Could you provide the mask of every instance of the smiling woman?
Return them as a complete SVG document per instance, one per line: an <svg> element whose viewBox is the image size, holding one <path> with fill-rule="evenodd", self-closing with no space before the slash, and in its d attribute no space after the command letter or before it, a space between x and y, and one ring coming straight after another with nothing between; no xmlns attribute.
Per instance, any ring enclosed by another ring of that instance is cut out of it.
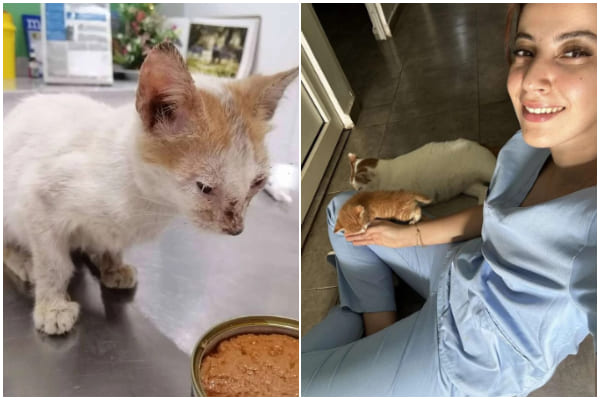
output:
<svg viewBox="0 0 600 400"><path fill-rule="evenodd" d="M338 194L328 206L329 239L335 251L340 303L328 316L302 339L302 394L325 396L525 396L551 379L558 364L576 350L585 337L596 332L596 4L530 4L513 6L507 24L507 44L510 66L507 87L521 128L501 150L484 205L447 217L424 222L416 226L403 226L383 221L350 238L333 232L339 211L353 193ZM394 272L427 299L421 310L400 321L395 321L396 308L392 278Z"/></svg>

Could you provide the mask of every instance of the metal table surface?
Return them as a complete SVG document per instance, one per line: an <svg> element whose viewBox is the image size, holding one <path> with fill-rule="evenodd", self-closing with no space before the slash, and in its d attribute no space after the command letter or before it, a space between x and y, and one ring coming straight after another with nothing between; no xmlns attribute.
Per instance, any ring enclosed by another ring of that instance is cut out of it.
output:
<svg viewBox="0 0 600 400"><path fill-rule="evenodd" d="M61 337L50 337L35 331L31 317L33 302L29 289L15 279L4 269L4 396L189 396L191 387L190 356L195 344L202 334L217 323L241 315L259 314L278 315L299 319L298 193L294 192L295 201L291 204L276 203L262 191L253 201L248 210L245 231L236 238L197 231L191 223L181 218L175 219L163 233L154 240L125 251L124 260L138 268L138 287L132 291L109 290L100 286L95 269L88 266L80 256L76 258L76 271L69 288L70 297L81 304L81 318L70 333Z"/></svg>

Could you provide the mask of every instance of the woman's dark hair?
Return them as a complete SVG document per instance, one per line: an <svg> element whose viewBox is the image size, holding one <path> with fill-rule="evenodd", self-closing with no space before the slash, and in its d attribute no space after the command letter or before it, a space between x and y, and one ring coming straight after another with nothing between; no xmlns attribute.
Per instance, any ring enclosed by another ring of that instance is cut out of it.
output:
<svg viewBox="0 0 600 400"><path fill-rule="evenodd" d="M520 17L525 4L520 3L518 4L511 4L508 6L506 23L505 30L505 36L504 40L505 54L509 66L514 60L512 52L514 42Z"/></svg>

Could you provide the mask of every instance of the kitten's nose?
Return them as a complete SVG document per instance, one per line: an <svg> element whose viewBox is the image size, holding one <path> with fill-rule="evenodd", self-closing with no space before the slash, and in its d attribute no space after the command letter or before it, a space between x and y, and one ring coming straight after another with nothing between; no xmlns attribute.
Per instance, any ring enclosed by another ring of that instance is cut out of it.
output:
<svg viewBox="0 0 600 400"><path fill-rule="evenodd" d="M234 211L233 209L230 209L224 212L225 219L224 222L225 227L222 229L227 233L231 235L238 235L242 232L244 227L242 214Z"/></svg>
<svg viewBox="0 0 600 400"><path fill-rule="evenodd" d="M225 232L233 236L236 236L242 233L243 231L243 227L239 227L241 228L227 228L226 227Z"/></svg>

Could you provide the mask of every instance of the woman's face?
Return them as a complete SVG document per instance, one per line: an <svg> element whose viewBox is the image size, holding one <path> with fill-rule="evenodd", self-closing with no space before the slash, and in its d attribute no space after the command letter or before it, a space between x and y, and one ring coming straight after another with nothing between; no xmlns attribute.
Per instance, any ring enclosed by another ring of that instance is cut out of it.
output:
<svg viewBox="0 0 600 400"><path fill-rule="evenodd" d="M514 49L514 61L509 72L507 87L523 132L524 140L531 146L549 148L566 144L576 144L585 146L593 141L595 147L596 122L596 4L528 4L523 10L519 21Z"/></svg>

